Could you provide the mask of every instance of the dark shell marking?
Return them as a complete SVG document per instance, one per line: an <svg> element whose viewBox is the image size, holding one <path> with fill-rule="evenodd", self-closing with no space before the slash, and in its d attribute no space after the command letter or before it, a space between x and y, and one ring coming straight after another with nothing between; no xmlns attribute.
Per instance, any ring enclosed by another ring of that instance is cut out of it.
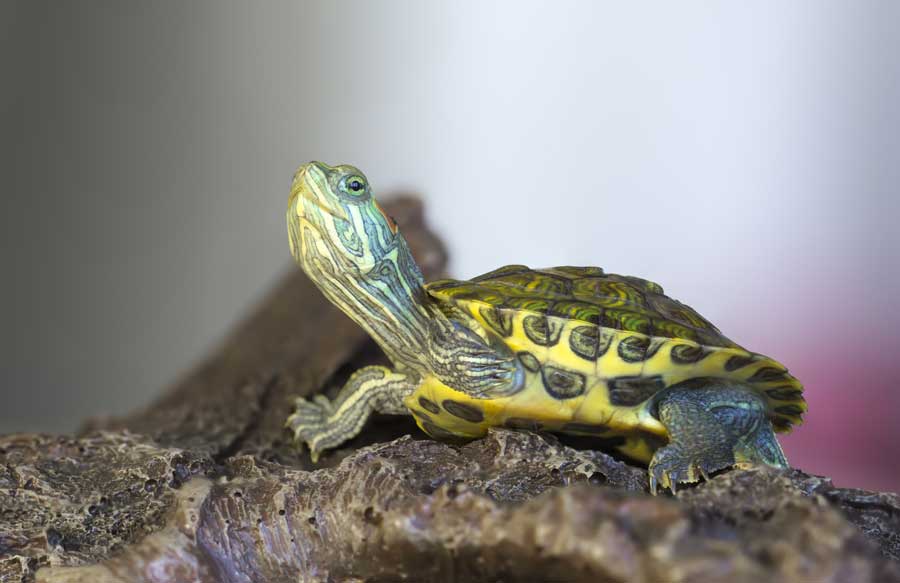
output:
<svg viewBox="0 0 900 583"><path fill-rule="evenodd" d="M479 423L484 421L484 415L482 411L470 405L451 400L443 400L442 405L447 412L454 416L473 423Z"/></svg>
<svg viewBox="0 0 900 583"><path fill-rule="evenodd" d="M749 355L747 356L736 355L729 358L724 365L725 371L732 372L750 364L755 361L754 357Z"/></svg>
<svg viewBox="0 0 900 583"><path fill-rule="evenodd" d="M659 342L653 343L650 338L635 336L630 336L621 340L617 348L619 357L628 362L640 362L651 358L658 350L660 346Z"/></svg>
<svg viewBox="0 0 900 583"><path fill-rule="evenodd" d="M478 310L487 324L497 333L504 337L512 335L512 316L507 311L495 308L483 307Z"/></svg>
<svg viewBox="0 0 900 583"><path fill-rule="evenodd" d="M440 409L437 404L424 397L419 397L418 401L419 405L425 409L433 414L440 414Z"/></svg>
<svg viewBox="0 0 900 583"><path fill-rule="evenodd" d="M596 435L604 434L610 431L610 427L600 424L590 424L573 422L571 423L566 423L559 431Z"/></svg>
<svg viewBox="0 0 900 583"><path fill-rule="evenodd" d="M545 365L542 370L542 378L545 389L553 398L561 400L574 398L584 394L586 387L586 379L584 375L578 372L570 371L551 365Z"/></svg>
<svg viewBox="0 0 900 583"><path fill-rule="evenodd" d="M540 431L544 426L539 422L531 419L515 417L507 419L504 423L505 427L513 429L521 429L535 431Z"/></svg>
<svg viewBox="0 0 900 583"><path fill-rule="evenodd" d="M428 421L422 421L420 425L423 430L432 437L436 439L453 442L462 440L459 436Z"/></svg>
<svg viewBox="0 0 900 583"><path fill-rule="evenodd" d="M528 352L521 352L517 354L518 358L523 365L526 369L532 372L537 372L541 369L541 365L537 358L532 354Z"/></svg>
<svg viewBox="0 0 900 583"><path fill-rule="evenodd" d="M748 380L750 382L769 382L783 380L787 371L771 367L763 367L754 373Z"/></svg>
<svg viewBox="0 0 900 583"><path fill-rule="evenodd" d="M802 395L802 391L792 387L781 387L777 388L769 389L764 392L773 399L785 401L796 400L800 399Z"/></svg>
<svg viewBox="0 0 900 583"><path fill-rule="evenodd" d="M416 409L410 409L413 415L417 417L425 422L427 422L431 423L432 419L425 413Z"/></svg>
<svg viewBox="0 0 900 583"><path fill-rule="evenodd" d="M610 403L617 406L634 406L642 403L665 387L664 381L660 375L645 377L638 376L630 377L621 377L608 380L609 397Z"/></svg>
<svg viewBox="0 0 900 583"><path fill-rule="evenodd" d="M601 330L595 326L578 326L571 331L569 338L569 345L571 350L580 357L590 361L594 361L605 354L612 342L614 335L607 331Z"/></svg>
<svg viewBox="0 0 900 583"><path fill-rule="evenodd" d="M561 322L555 318L548 318L543 316L529 315L524 318L522 322L525 334L533 343L543 346L552 346L558 343L563 326Z"/></svg>
<svg viewBox="0 0 900 583"><path fill-rule="evenodd" d="M684 345L676 345L671 349L670 356L673 362L679 364L693 364L698 362L711 353L709 351L700 346Z"/></svg>
<svg viewBox="0 0 900 583"><path fill-rule="evenodd" d="M784 405L784 406L775 407L774 411L780 414L794 416L798 416L803 414L803 409L796 405Z"/></svg>

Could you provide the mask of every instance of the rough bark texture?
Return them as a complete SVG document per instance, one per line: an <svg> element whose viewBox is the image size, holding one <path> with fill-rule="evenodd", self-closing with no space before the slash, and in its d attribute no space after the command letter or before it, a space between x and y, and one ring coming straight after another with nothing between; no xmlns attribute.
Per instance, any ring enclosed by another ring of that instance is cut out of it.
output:
<svg viewBox="0 0 900 583"><path fill-rule="evenodd" d="M308 456L290 447L282 427L294 396L336 390L354 369L383 358L356 325L329 305L299 271L293 271L212 356L151 407L122 419L95 421L79 436L13 435L0 438L0 581L90 582L171 581L729 581L900 581L900 500L897 495L836 488L828 480L799 472L755 468L728 471L674 497L648 495L645 469L629 466L600 452L580 448L584 443L525 432L498 430L467 445L447 445L424 438L407 418L378 417L362 436L313 467ZM434 277L443 267L445 257L438 241L424 228L419 204L407 199L390 206L426 272Z"/></svg>

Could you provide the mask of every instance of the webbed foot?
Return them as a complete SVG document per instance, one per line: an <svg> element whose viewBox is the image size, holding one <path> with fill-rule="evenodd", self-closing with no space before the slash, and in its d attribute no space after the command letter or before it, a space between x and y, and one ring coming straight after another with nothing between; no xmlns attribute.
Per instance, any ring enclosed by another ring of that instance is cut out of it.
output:
<svg viewBox="0 0 900 583"><path fill-rule="evenodd" d="M309 448L312 460L315 464L323 450L334 448L359 434L372 412L399 414L407 412L402 400L415 389L416 385L413 379L382 366L368 366L357 371L350 377L333 402L323 395L317 395L309 399L300 398L295 401L295 412L287 419L286 426L292 433L296 442L306 444Z"/></svg>
<svg viewBox="0 0 900 583"><path fill-rule="evenodd" d="M675 494L680 483L694 483L716 471L732 467L739 463L761 463L776 467L787 467L787 462L768 418L764 400L747 387L732 381L717 379L695 379L670 388L658 403L659 418L669 432L670 444L656 451L649 467L650 491L655 495L659 486L668 488Z"/></svg>
<svg viewBox="0 0 900 583"><path fill-rule="evenodd" d="M295 402L295 411L287 419L286 426L292 433L295 441L299 444L306 444L309 448L313 463L317 462L321 451L328 448L322 442L322 437L327 434L328 419L333 411L330 400L322 395L316 395L312 401L299 397Z"/></svg>

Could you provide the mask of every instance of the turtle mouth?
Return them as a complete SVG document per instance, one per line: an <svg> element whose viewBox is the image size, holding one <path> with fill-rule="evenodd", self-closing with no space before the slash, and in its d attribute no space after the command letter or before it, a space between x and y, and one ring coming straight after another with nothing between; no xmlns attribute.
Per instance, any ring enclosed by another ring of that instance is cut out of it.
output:
<svg viewBox="0 0 900 583"><path fill-rule="evenodd" d="M298 216L310 220L316 212L345 220L349 219L345 209L337 203L334 196L329 194L327 171L327 166L318 162L311 162L304 165L299 169L294 178L290 196L291 202L297 201Z"/></svg>

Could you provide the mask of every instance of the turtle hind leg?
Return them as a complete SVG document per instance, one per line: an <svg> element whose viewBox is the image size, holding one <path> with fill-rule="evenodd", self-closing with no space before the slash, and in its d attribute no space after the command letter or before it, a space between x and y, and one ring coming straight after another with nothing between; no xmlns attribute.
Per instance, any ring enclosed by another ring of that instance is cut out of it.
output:
<svg viewBox="0 0 900 583"><path fill-rule="evenodd" d="M762 463L777 467L788 467L787 461L777 440L767 415L765 401L750 390L732 381L709 379L698 385L696 380L671 387L658 401L659 420L665 425L670 437L669 445L659 449L653 457L649 468L652 493L656 494L657 484L675 491L679 482L695 482L711 473L743 462Z"/></svg>
<svg viewBox="0 0 900 583"><path fill-rule="evenodd" d="M404 414L409 412L402 401L415 390L416 384L409 376L395 372L383 366L368 366L357 371L351 376L333 401L322 395L316 395L310 400L298 398L295 403L295 411L287 420L286 427L292 431L295 441L308 444L313 462L317 461L322 451L336 447L359 434L372 412L391 414Z"/></svg>

